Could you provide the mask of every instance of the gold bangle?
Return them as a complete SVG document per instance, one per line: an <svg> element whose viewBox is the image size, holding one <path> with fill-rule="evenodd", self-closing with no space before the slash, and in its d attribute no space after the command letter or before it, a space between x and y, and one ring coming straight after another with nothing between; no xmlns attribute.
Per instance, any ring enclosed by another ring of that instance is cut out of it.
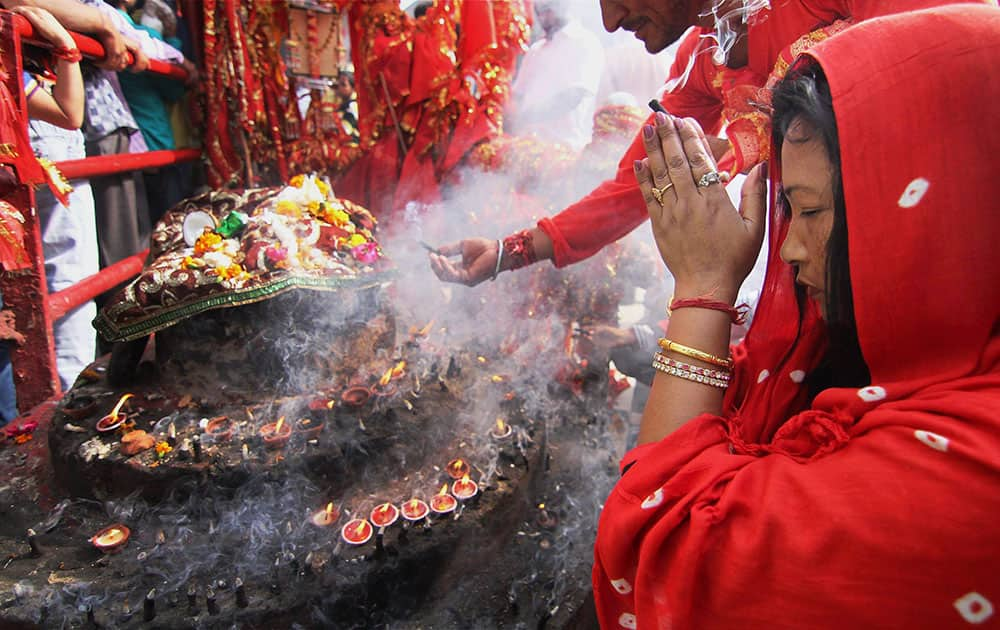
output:
<svg viewBox="0 0 1000 630"><path fill-rule="evenodd" d="M688 357L731 370L733 366L732 360L728 358L724 359L697 349L686 346L665 338L660 338L657 344L665 351L671 351Z"/></svg>

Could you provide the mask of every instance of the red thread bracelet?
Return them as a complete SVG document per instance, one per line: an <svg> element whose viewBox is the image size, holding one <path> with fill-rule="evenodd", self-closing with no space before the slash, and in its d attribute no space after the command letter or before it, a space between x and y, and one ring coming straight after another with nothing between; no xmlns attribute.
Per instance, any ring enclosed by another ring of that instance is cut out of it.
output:
<svg viewBox="0 0 1000 630"><path fill-rule="evenodd" d="M748 304L742 304L735 307L721 301L702 297L691 298L672 299L668 308L668 313L681 308L700 308L719 311L727 313L734 324L745 324L750 310Z"/></svg>
<svg viewBox="0 0 1000 630"><path fill-rule="evenodd" d="M503 239L502 243L503 257L510 261L507 269L514 270L530 265L537 261L537 257L534 248L532 237L529 230L523 230Z"/></svg>
<svg viewBox="0 0 1000 630"><path fill-rule="evenodd" d="M59 47L51 50L51 54L57 58L72 63L78 62L82 60L82 54L79 48L71 48Z"/></svg>

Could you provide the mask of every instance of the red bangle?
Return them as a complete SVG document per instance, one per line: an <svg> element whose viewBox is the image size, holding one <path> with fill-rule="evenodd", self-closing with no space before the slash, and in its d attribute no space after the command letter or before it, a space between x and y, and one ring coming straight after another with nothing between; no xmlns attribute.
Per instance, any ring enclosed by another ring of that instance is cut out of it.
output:
<svg viewBox="0 0 1000 630"><path fill-rule="evenodd" d="M51 50L51 54L55 57L62 60L72 63L78 62L82 60L82 54L78 47L71 48L59 47Z"/></svg>
<svg viewBox="0 0 1000 630"><path fill-rule="evenodd" d="M668 314L680 308L701 308L720 311L727 313L734 324L742 324L746 322L750 308L747 304L741 304L735 307L720 301L702 297L696 297L694 298L672 299L668 307Z"/></svg>
<svg viewBox="0 0 1000 630"><path fill-rule="evenodd" d="M528 230L523 230L507 237L503 241L503 258L509 261L508 269L513 270L527 266L537 261L536 255L531 234Z"/></svg>

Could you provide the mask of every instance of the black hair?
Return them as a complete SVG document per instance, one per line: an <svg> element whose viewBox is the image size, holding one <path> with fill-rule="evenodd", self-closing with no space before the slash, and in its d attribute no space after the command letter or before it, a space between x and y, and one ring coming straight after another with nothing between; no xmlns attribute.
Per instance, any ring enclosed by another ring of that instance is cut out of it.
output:
<svg viewBox="0 0 1000 630"><path fill-rule="evenodd" d="M871 377L860 348L854 311L852 287L850 272L846 209L843 191L838 133L829 84L820 66L814 63L793 70L775 87L772 97L772 128L774 155L780 155L782 145L789 128L795 120L800 120L819 134L833 168L832 175L834 205L834 218L826 249L825 315L828 334L828 345L825 356L817 368L807 379L813 395L828 387L860 387L870 383ZM788 210L784 195L778 195L779 201ZM800 299L805 296L799 287Z"/></svg>
<svg viewBox="0 0 1000 630"><path fill-rule="evenodd" d="M413 13L415 18L419 18L424 16L427 12L432 5L433 7L433 2L428 1L426 2L422 2L415 6Z"/></svg>
<svg viewBox="0 0 1000 630"><path fill-rule="evenodd" d="M355 87L355 80L354 73L346 70L341 70L338 75L338 78L343 77L347 79L352 89Z"/></svg>

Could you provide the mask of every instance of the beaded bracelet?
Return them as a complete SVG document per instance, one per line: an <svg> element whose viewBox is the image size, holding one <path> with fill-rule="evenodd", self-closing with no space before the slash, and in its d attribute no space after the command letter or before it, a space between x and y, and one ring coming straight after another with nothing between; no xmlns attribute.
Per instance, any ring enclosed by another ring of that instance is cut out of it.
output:
<svg viewBox="0 0 1000 630"><path fill-rule="evenodd" d="M651 366L659 371L672 376L722 389L726 389L729 385L729 381L716 378L669 365L658 360L655 356Z"/></svg>
<svg viewBox="0 0 1000 630"><path fill-rule="evenodd" d="M666 338L662 338L658 340L658 344L662 350L675 352L679 354L730 370L734 367L732 360L728 358L724 359L700 350L683 345Z"/></svg>
<svg viewBox="0 0 1000 630"><path fill-rule="evenodd" d="M727 382L731 379L731 372L727 370L716 370L702 367L676 360L665 355L657 351L654 355L654 362L658 362L668 366L688 371L698 375L704 376Z"/></svg>

